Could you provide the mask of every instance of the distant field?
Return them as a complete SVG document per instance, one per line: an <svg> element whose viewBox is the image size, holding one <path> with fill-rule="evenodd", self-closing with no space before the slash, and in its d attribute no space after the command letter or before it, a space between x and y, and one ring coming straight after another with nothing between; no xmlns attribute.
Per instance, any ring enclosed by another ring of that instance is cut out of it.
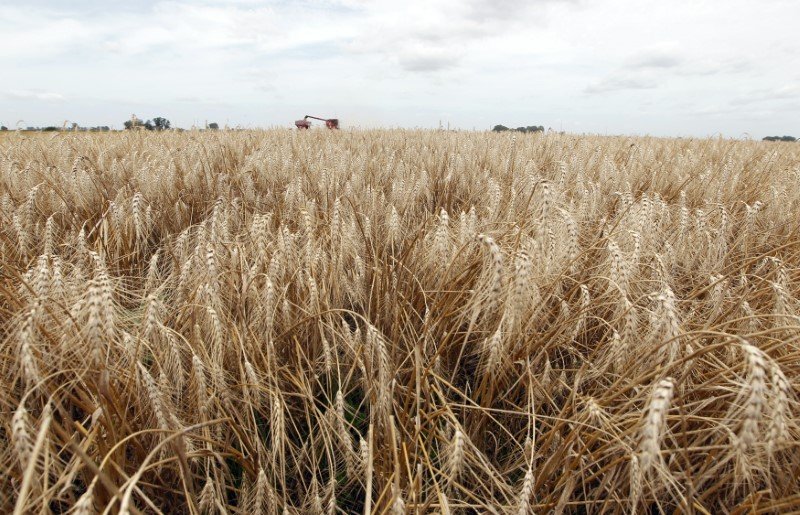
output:
<svg viewBox="0 0 800 515"><path fill-rule="evenodd" d="M113 134L120 132L121 131L93 132L80 132L76 133L68 130L60 131L46 131L34 130L30 131L26 130L10 130L6 131L0 131L0 136L8 136L12 137L17 136L48 136L58 135L69 136L90 135Z"/></svg>
<svg viewBox="0 0 800 515"><path fill-rule="evenodd" d="M415 131L273 131L16 135L0 133L0 332L0 432L0 509L25 513L104 510L128 513L396 513L797 512L800 508L800 430L797 405L800 373L800 145L748 142Z"/></svg>

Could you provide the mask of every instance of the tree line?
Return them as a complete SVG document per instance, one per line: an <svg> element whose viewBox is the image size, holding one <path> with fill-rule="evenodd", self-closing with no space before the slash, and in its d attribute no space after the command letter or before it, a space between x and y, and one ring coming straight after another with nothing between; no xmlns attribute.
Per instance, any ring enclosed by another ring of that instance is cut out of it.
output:
<svg viewBox="0 0 800 515"><path fill-rule="evenodd" d="M764 141L775 141L792 142L796 142L798 138L791 136L785 135L783 136L768 136L763 138Z"/></svg>
<svg viewBox="0 0 800 515"><path fill-rule="evenodd" d="M130 120L125 121L123 125L126 130L136 129L153 130L159 131L162 130L167 130L171 128L171 122L167 119L163 117L156 117L151 120L142 121L133 115Z"/></svg>
<svg viewBox="0 0 800 515"><path fill-rule="evenodd" d="M512 128L507 127L499 124L494 126L492 130L495 132L502 132L509 131L526 133L531 132L544 132L544 126L532 126Z"/></svg>
<svg viewBox="0 0 800 515"><path fill-rule="evenodd" d="M144 130L155 130L153 131L167 130L172 128L171 121L163 117L156 117L151 120L142 121L134 115L132 115L131 119L124 122L124 128L127 130L135 129ZM216 122L206 123L206 128L212 130L218 130L219 126Z"/></svg>
<svg viewBox="0 0 800 515"><path fill-rule="evenodd" d="M24 128L20 128L19 130L30 131L51 132L64 131L97 132L107 132L112 130L109 126L81 126L76 123L74 123L69 126L46 126L42 127L34 126L28 126ZM0 131L8 131L9 129L5 126L0 126Z"/></svg>

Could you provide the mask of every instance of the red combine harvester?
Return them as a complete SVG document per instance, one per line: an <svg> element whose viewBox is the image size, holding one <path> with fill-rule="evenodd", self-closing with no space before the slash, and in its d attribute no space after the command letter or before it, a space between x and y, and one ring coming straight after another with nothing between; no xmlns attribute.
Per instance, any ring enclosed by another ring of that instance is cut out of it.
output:
<svg viewBox="0 0 800 515"><path fill-rule="evenodd" d="M311 126L311 122L307 120L310 118L318 120L323 121L328 129L339 129L339 120L335 118L330 119L326 119L309 115L306 115L303 119L295 121L295 124L298 129L309 129Z"/></svg>

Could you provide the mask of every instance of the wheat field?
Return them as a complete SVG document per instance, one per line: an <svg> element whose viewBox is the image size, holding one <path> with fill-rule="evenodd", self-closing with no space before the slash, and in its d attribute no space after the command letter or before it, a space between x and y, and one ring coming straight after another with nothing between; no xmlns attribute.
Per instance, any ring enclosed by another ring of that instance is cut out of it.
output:
<svg viewBox="0 0 800 515"><path fill-rule="evenodd" d="M368 513L770 513L800 511L800 146L762 142L428 131L267 131L9 135L0 140L0 411L0 511L7 513Z"/></svg>

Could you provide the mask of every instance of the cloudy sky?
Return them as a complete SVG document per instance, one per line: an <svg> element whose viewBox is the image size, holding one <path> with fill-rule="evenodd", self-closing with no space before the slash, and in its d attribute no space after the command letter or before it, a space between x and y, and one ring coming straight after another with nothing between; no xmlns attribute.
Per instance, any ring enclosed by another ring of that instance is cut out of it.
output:
<svg viewBox="0 0 800 515"><path fill-rule="evenodd" d="M133 112L144 119L162 115L184 128L209 122L247 127L288 126L304 113L340 118L345 126L436 127L440 123L467 129L485 129L495 125L539 125L581 133L754 137L800 133L800 40L797 36L800 0L304 0L298 1L210 0L197 1L123 0L0 0L0 123L9 126L75 123L120 126Z"/></svg>

